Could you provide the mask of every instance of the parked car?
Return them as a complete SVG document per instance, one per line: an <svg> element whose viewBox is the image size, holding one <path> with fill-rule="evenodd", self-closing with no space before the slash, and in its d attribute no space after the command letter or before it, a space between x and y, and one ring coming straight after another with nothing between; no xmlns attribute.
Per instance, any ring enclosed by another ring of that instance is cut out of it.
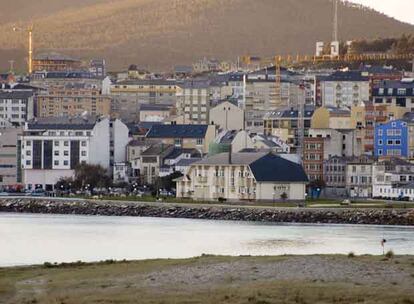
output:
<svg viewBox="0 0 414 304"><path fill-rule="evenodd" d="M30 195L30 196L37 197L41 197L46 196L46 192L42 189L35 189L37 190L32 191Z"/></svg>

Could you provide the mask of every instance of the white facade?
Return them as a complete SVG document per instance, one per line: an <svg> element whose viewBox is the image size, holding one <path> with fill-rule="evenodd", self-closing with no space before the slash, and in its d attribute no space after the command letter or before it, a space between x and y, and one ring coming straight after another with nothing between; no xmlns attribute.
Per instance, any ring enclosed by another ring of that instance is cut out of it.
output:
<svg viewBox="0 0 414 304"><path fill-rule="evenodd" d="M107 169L111 172L111 156L112 150L120 162L125 161L126 155L125 151L128 140L124 140L125 136L128 137L128 129L123 127L121 122L113 122L114 126L112 131L110 120L106 118L92 123L85 121L84 126L80 123L65 123L59 124L57 118L55 124L42 124L42 122L31 124L26 124L23 136L21 138L22 157L23 183L29 189L42 188L48 190L52 190L55 184L63 177L73 177L75 167L81 163L99 165ZM115 150L111 145L117 144ZM115 134L114 138L111 137L111 133ZM117 141L117 135L121 138Z"/></svg>
<svg viewBox="0 0 414 304"><path fill-rule="evenodd" d="M242 109L230 102L226 101L219 104L213 108L210 109L210 120L211 124L218 125L220 129L227 130L240 130L244 129L244 113L243 109Z"/></svg>
<svg viewBox="0 0 414 304"><path fill-rule="evenodd" d="M342 107L347 106L345 107L357 106L364 102L369 100L370 96L370 88L369 81L323 81L320 86L323 106Z"/></svg>
<svg viewBox="0 0 414 304"><path fill-rule="evenodd" d="M266 157L268 153L239 153L233 154L223 153L193 164L183 177L177 180L177 197L187 197L205 201L223 199L233 201L248 200L252 201L261 200L280 200L285 196L287 200L304 200L306 188L307 179L299 182L289 181L289 177L284 181L258 180L256 174L261 174L253 170L251 166L254 162ZM299 170L296 164L290 167L294 170ZM275 156L268 162L273 162ZM283 162L291 162L283 159ZM228 157L228 161L224 160Z"/></svg>
<svg viewBox="0 0 414 304"><path fill-rule="evenodd" d="M0 120L7 121L16 125L22 125L28 120L32 119L34 116L34 102L33 93L28 91L11 91L0 91Z"/></svg>

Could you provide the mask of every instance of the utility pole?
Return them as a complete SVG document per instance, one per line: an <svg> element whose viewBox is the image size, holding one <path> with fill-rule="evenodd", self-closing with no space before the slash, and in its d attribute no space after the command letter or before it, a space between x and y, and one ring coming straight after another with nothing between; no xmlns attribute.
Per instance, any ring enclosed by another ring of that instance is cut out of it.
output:
<svg viewBox="0 0 414 304"><path fill-rule="evenodd" d="M304 141L305 133L305 114L306 92L306 88L304 83L300 83L302 84L299 84L299 93L298 91L299 98L297 108L298 106L298 138L297 155L299 155L303 162Z"/></svg>
<svg viewBox="0 0 414 304"><path fill-rule="evenodd" d="M338 38L338 0L333 0L333 9L334 13L333 20L333 34L332 38L334 42L339 41Z"/></svg>

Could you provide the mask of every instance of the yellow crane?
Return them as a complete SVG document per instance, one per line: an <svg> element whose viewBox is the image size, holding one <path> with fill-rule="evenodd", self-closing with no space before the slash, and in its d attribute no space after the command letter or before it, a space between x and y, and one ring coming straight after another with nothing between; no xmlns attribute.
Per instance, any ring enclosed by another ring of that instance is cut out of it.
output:
<svg viewBox="0 0 414 304"><path fill-rule="evenodd" d="M28 34L28 69L29 75L32 74L33 70L33 32L34 30L33 25L31 25L25 30L24 30L18 27L13 27L13 31L17 32L22 31L26 31Z"/></svg>

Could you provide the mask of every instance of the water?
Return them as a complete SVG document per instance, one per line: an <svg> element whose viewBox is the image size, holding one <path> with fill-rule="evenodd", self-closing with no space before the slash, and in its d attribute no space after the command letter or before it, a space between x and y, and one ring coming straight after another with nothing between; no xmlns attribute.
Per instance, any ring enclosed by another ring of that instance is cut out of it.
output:
<svg viewBox="0 0 414 304"><path fill-rule="evenodd" d="M358 254L382 254L381 239L387 238L386 250L392 249L396 254L414 254L414 227L399 227L340 225L263 224L255 223L175 219L125 217L106 217L16 214L0 214L0 266L39 264L46 262L98 261L108 259L118 259L188 258L203 254L230 255L269 255L292 254L330 254L339 253L346 254L352 251Z"/></svg>

